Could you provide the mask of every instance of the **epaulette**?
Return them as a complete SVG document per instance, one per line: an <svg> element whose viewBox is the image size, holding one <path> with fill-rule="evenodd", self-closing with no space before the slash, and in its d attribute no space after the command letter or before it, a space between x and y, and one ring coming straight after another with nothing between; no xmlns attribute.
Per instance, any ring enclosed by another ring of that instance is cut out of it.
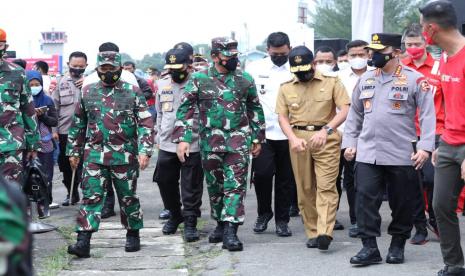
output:
<svg viewBox="0 0 465 276"><path fill-rule="evenodd" d="M289 79L291 80L288 80L280 84L280 86L284 85L285 84L294 82L294 79Z"/></svg>

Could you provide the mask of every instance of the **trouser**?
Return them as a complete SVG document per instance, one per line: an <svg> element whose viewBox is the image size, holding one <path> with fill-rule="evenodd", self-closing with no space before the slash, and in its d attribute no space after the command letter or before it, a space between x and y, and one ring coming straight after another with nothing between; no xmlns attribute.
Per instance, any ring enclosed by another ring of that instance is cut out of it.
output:
<svg viewBox="0 0 465 276"><path fill-rule="evenodd" d="M435 170L434 181L435 182L434 189L433 207L435 212L440 236L440 243L443 259L445 264L452 267L464 267L464 259L460 241L460 236L459 221L456 212L458 197L465 182L461 177L461 166L465 158L465 145L455 146L450 145L443 141L441 141L438 149L438 153Z"/></svg>
<svg viewBox="0 0 465 276"><path fill-rule="evenodd" d="M337 178L336 185L339 196L338 208L339 210L339 205L342 192L342 186L346 190L346 194L349 207L349 215L351 224L356 224L355 199L355 189L354 174L354 170L355 160L347 161L344 157L344 150L341 150L340 162L339 167L339 173ZM343 178L341 182L342 175Z"/></svg>
<svg viewBox="0 0 465 276"><path fill-rule="evenodd" d="M320 235L325 235L332 236L334 226L335 222L338 199L338 195L335 183L338 173L338 169L340 154L341 135L336 132L327 136L327 142L323 149L319 150L308 149L302 152L297 153L291 151L291 161L297 187L298 199L298 204L305 227L306 233L308 238L314 238ZM309 141L316 131L293 130L296 136Z"/></svg>
<svg viewBox="0 0 465 276"><path fill-rule="evenodd" d="M392 221L388 228L388 234L406 239L410 238L410 233L413 226L414 199L417 195L418 176L416 171L413 166L389 166L363 163L358 161L355 166L356 198L356 214L360 237L362 238L379 237L381 234L380 230L381 220L379 209L382 203L383 195L387 188L388 199L391 210Z"/></svg>
<svg viewBox="0 0 465 276"><path fill-rule="evenodd" d="M41 168L42 170L46 175L48 191L48 196L50 205L53 201L52 192L52 184L54 168L54 162L53 157L54 153L52 152L46 153L38 152L38 158L41 164Z"/></svg>
<svg viewBox="0 0 465 276"><path fill-rule="evenodd" d="M414 217L414 224L417 229L421 229L426 231L426 223L427 221L425 213L426 206L425 205L425 198L424 193L426 193L426 198L428 205L427 211L429 216L429 220L435 221L435 216L433 208L433 204L434 178L434 167L431 161L432 157L431 155L425 163L420 173L422 181L423 190L422 192L419 184L418 186L419 196L416 201ZM436 149L438 145L439 136L436 136Z"/></svg>
<svg viewBox="0 0 465 276"><path fill-rule="evenodd" d="M24 169L23 164L23 150L18 150L16 151L0 152L0 172L6 179L14 181L21 185L22 177L22 173Z"/></svg>
<svg viewBox="0 0 465 276"><path fill-rule="evenodd" d="M216 220L234 223L243 224L245 214L243 202L246 194L247 184L247 178L249 159L249 151L242 152L201 152L202 162L210 200L211 210L211 217Z"/></svg>
<svg viewBox="0 0 465 276"><path fill-rule="evenodd" d="M273 183L274 176L275 194L274 204L275 216L275 221L289 222L289 212L291 192L291 187L295 184L290 157L288 140L268 140L261 145L261 152L259 156L253 159L252 163L253 177L253 184L255 188L257 200L257 209L258 215L263 215L272 212L271 203L272 205Z"/></svg>
<svg viewBox="0 0 465 276"><path fill-rule="evenodd" d="M128 165L106 166L94 163L84 161L84 165L82 183L83 198L77 218L77 231L98 231L99 227L101 211L107 194L106 187L110 180L114 184L120 205L121 224L127 229L136 230L143 228L143 217L138 196L136 194L138 171L138 165Z"/></svg>
<svg viewBox="0 0 465 276"><path fill-rule="evenodd" d="M200 217L201 214L200 209L203 190L203 174L200 153L191 153L184 163L180 162L176 153L159 150L155 176L155 180L159 187L161 196L166 207L170 211L173 216L191 216ZM183 208L181 215L181 204Z"/></svg>
<svg viewBox="0 0 465 276"><path fill-rule="evenodd" d="M59 134L59 145L60 151L58 161L59 168L63 175L63 183L66 188L69 196L70 193L72 177L72 170L69 162L69 158L66 154L66 150L68 135L66 134ZM76 170L73 191L74 195L78 195L78 187L81 180L82 170L82 164L83 160L81 160Z"/></svg>

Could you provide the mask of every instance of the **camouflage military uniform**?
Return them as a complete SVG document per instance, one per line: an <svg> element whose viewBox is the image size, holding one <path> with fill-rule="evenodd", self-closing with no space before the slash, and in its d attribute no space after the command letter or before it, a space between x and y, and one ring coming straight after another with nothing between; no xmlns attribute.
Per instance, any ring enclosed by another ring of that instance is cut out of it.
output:
<svg viewBox="0 0 465 276"><path fill-rule="evenodd" d="M97 231L99 226L101 212L106 195L106 187L111 181L114 185L119 199L121 211L121 222L127 229L136 230L143 228L142 212L136 191L138 172L138 164L137 155L141 154L149 156L152 154L153 140L153 121L149 112L144 96L138 88L126 82L119 80L114 87L105 87L102 81L85 86L82 90L80 103L76 110L73 125L69 132L67 151L68 156L83 157L83 170L82 181L83 199L77 219L77 231Z"/></svg>
<svg viewBox="0 0 465 276"><path fill-rule="evenodd" d="M200 147L211 207L211 214L214 220L236 223L243 223L244 217L244 210L243 201L246 191L246 187L250 148L253 141L264 142L264 116L253 79L248 73L236 71L225 74L220 74L213 65L208 71L194 73L185 88L182 101L177 113L177 120L173 134L174 142L192 142L192 134L195 106L199 107L199 123Z"/></svg>
<svg viewBox="0 0 465 276"><path fill-rule="evenodd" d="M0 172L9 179L16 181L20 181L21 173L23 169L22 163L23 149L30 151L37 150L39 146L39 134L37 128L37 120L29 87L26 83L24 71L22 68L5 61L0 60Z"/></svg>

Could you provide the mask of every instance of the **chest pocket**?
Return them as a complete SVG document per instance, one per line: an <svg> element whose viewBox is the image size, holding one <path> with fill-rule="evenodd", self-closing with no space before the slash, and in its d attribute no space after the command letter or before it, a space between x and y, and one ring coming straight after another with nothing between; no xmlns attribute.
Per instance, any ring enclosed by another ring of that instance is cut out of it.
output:
<svg viewBox="0 0 465 276"><path fill-rule="evenodd" d="M59 93L60 99L60 106L66 106L74 103L74 95L72 90L70 86L68 85L62 85L64 86L60 87Z"/></svg>
<svg viewBox="0 0 465 276"><path fill-rule="evenodd" d="M3 102L8 103L13 105L14 104L19 103L19 96L20 90L18 85L14 82L5 82L7 83L0 84L0 98L1 96L0 102Z"/></svg>
<svg viewBox="0 0 465 276"><path fill-rule="evenodd" d="M83 101L88 114L88 122L91 124L96 123L99 118L100 118L101 114L101 97L97 94L99 93L91 93L84 97Z"/></svg>
<svg viewBox="0 0 465 276"><path fill-rule="evenodd" d="M328 101L332 99L332 95L331 91L323 88L319 90L318 93L315 94L314 99L317 102L321 102Z"/></svg>
<svg viewBox="0 0 465 276"><path fill-rule="evenodd" d="M374 93L375 93L374 89L369 89L371 90L363 90L360 95L358 100L362 100L363 105L364 109L364 113L368 113L372 112L373 108L373 101Z"/></svg>
<svg viewBox="0 0 465 276"><path fill-rule="evenodd" d="M160 102L162 110L162 112L173 112L174 108L173 109L174 101L174 96L171 90L171 93L169 93L163 94L164 91L162 91L162 93L160 96Z"/></svg>
<svg viewBox="0 0 465 276"><path fill-rule="evenodd" d="M407 112L407 108L408 92L398 91L390 91L388 95L389 103L390 107L388 107L388 111L389 113L398 114L404 114Z"/></svg>

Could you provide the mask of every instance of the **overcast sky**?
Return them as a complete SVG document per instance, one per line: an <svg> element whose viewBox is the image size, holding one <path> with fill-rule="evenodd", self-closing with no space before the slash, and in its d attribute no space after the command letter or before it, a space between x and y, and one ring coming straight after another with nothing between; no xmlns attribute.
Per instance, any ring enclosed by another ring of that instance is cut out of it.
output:
<svg viewBox="0 0 465 276"><path fill-rule="evenodd" d="M244 23L247 23L251 47L260 44L271 31L286 31L293 27L297 19L297 8L299 0L186 0L144 1L132 0L78 0L74 1L52 0L31 1L15 0L2 4L4 12L0 18L0 25L7 33L10 50L17 50L17 57L41 57L39 40L41 31L49 31L53 28L57 31L65 31L69 39L65 47L65 55L76 50L87 52L89 59L94 58L100 44L107 41L115 42L120 48L121 52L129 53L133 58L140 59L147 53L164 52L180 41L186 41L194 44L201 43L209 43L212 37L229 35L232 30L237 31L239 36L244 36Z"/></svg>

